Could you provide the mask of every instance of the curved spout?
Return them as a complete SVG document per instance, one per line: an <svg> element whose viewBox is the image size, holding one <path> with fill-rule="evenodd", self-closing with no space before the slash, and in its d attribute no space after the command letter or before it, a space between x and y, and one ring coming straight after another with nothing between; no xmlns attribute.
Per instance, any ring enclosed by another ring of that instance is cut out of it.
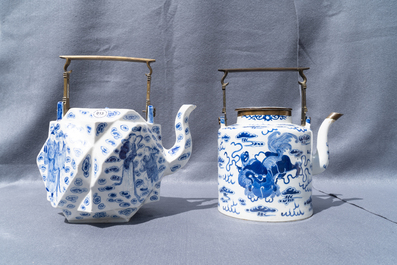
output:
<svg viewBox="0 0 397 265"><path fill-rule="evenodd" d="M319 129L317 139L317 150L312 159L313 163L312 164L312 173L313 175L318 174L324 171L328 166L329 162L328 139L328 132L331 124L342 116L343 114L333 112L324 120Z"/></svg>
<svg viewBox="0 0 397 265"><path fill-rule="evenodd" d="M165 171L164 176L175 172L186 164L190 158L192 150L192 142L188 120L190 113L197 107L194 105L186 104L181 106L176 117L175 122L175 127L176 141L174 145L169 149L164 149L164 153L166 161L168 164L167 168Z"/></svg>

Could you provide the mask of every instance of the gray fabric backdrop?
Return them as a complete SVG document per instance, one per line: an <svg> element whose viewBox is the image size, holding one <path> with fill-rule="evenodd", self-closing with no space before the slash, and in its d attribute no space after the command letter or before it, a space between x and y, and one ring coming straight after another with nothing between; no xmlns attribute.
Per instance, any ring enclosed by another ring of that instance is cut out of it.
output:
<svg viewBox="0 0 397 265"><path fill-rule="evenodd" d="M397 18L395 1L248 1L160 1L1 1L0 77L1 99L0 164L15 167L35 163L35 158L47 136L48 123L56 117L55 108L62 95L64 61L58 55L112 55L151 58L157 59L153 65L152 102L158 113L155 121L163 126L164 145L169 148L174 142L173 122L178 109L184 102L198 105L191 117L194 151L191 160L187 166L185 179L189 181L214 180L217 176L217 117L221 115L222 99L219 68L258 67L308 67L308 106L314 133L331 110L345 114L330 130L331 164L322 177L349 178L359 181L375 178L393 178L394 164L396 157L396 96L395 83ZM123 62L76 62L71 64L71 107L99 107L144 109L147 68L143 65ZM294 73L241 73L228 75L228 113L231 120L235 119L234 108L252 106L281 106L294 108L294 122L299 123L299 102L298 75Z"/></svg>
<svg viewBox="0 0 397 265"><path fill-rule="evenodd" d="M64 60L58 55L108 55L153 58L152 101L157 110L156 122L162 125L164 147L170 148L175 140L174 119L180 106L186 103L197 104L197 109L191 114L190 125L193 141L193 154L188 164L177 174L166 177L171 181L182 181L193 184L217 181L217 142L218 118L221 114L222 100L220 68L267 67L311 67L306 73L308 79L307 98L309 113L312 119L312 130L316 133L323 119L332 111L345 114L331 127L329 138L331 160L328 170L315 178L314 182L326 179L336 182L350 183L351 187L367 182L367 194L372 198L384 192L376 187L396 186L395 169L397 146L396 70L397 66L397 2L393 0L343 0L196 1L192 0L112 1L46 1L0 0L0 183L40 181L40 174L35 165L36 156L47 137L49 121L56 119L56 104L62 97ZM73 61L71 65L71 107L89 107L130 108L139 111L144 110L146 87L146 65L123 62ZM227 98L230 123L236 120L234 108L253 106L275 106L292 107L294 123L299 123L300 109L298 73L235 73L228 76ZM395 207L395 198L386 196L379 205L386 204ZM42 198L43 209L52 208L45 201L45 190L42 186ZM375 209L390 214L390 208L377 205ZM327 260L343 264L336 258ZM14 189L7 189L11 195Z"/></svg>
<svg viewBox="0 0 397 265"><path fill-rule="evenodd" d="M191 160L187 166L185 180L191 181L214 180L217 176L217 117L221 115L222 99L219 68L258 67L287 67L302 66L311 68L308 72L308 106L314 133L331 110L345 114L330 130L331 163L329 169L321 177L346 178L362 181L374 178L393 179L394 163L396 156L396 96L395 83L397 18L395 1L248 1L160 1L1 1L0 74L1 101L0 162L8 173L8 166L14 168L35 163L35 158L46 138L49 121L55 119L56 102L61 100L63 81L62 77L64 60L58 55L110 55L153 58L152 101L158 113L155 121L163 126L164 145L169 148L174 142L173 121L178 109L184 102L198 105L191 117L194 151ZM144 109L146 73L145 65L122 62L98 62L76 61L71 64L71 107L99 107ZM228 99L228 113L231 120L235 119L234 108L252 106L281 106L294 108L294 122L299 123L299 100L298 75L294 73L229 74ZM9 176L11 181L19 176Z"/></svg>

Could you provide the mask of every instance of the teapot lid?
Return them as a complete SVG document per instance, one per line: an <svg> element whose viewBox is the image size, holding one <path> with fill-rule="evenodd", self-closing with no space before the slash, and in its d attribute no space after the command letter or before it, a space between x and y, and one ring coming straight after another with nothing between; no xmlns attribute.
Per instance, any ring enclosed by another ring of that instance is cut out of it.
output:
<svg viewBox="0 0 397 265"><path fill-rule="evenodd" d="M278 115L291 116L291 114L292 108L274 107L250 107L248 108L239 108L235 109L237 112L237 116L254 115Z"/></svg>

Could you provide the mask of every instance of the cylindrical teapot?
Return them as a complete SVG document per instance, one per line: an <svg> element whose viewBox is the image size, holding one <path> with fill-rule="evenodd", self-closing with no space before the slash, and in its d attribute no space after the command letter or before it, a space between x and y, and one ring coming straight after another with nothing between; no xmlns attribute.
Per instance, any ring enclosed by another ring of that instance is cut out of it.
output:
<svg viewBox="0 0 397 265"><path fill-rule="evenodd" d="M221 213L229 216L248 220L273 222L292 221L308 218L313 214L312 199L312 175L320 173L326 169L329 159L327 136L330 125L343 115L338 113L331 113L322 124L319 130L317 141L317 151L313 153L313 135L310 129L310 118L306 117L307 110L306 103L306 77L302 72L310 68L246 68L244 69L218 69L225 73L222 79L223 101L223 116L219 119L221 127L218 132L218 208ZM301 89L301 100L302 104L301 125L291 124L291 108L269 107L241 108L237 109L237 123L229 126L227 124L226 111L226 84L224 80L229 72L251 72L254 71L298 71L303 80L299 82Z"/></svg>

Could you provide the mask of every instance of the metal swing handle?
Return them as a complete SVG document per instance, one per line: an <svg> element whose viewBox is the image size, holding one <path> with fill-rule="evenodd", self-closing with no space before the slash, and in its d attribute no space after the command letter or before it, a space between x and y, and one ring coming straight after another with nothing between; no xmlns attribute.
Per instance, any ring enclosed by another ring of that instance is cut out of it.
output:
<svg viewBox="0 0 397 265"><path fill-rule="evenodd" d="M69 92L69 78L71 71L67 71L67 69L70 64L72 60L100 60L117 61L140 62L145 63L149 69L149 73L145 74L147 77L147 88L146 103L146 107L144 111L147 119L148 117L148 108L150 104L150 91L151 81L152 69L149 63L155 62L155 59L137 58L132 57L110 56L83 55L75 55L65 56L63 55L59 57L66 60L64 67L64 71L63 75L64 79L64 90L62 102L63 102L63 114L64 116L70 107Z"/></svg>
<svg viewBox="0 0 397 265"><path fill-rule="evenodd" d="M225 69L218 69L218 71L225 72L221 80L223 95L223 104L222 113L224 114L224 118L225 126L227 126L226 107L226 86L230 83L225 83L224 81L227 76L229 72L248 72L271 71L298 71L303 80L298 82L301 87L301 125L304 126L306 125L306 115L307 111L306 100L306 90L307 84L306 86L307 79L303 72L305 70L311 69L306 67L302 68L296 67L298 68L247 68Z"/></svg>

